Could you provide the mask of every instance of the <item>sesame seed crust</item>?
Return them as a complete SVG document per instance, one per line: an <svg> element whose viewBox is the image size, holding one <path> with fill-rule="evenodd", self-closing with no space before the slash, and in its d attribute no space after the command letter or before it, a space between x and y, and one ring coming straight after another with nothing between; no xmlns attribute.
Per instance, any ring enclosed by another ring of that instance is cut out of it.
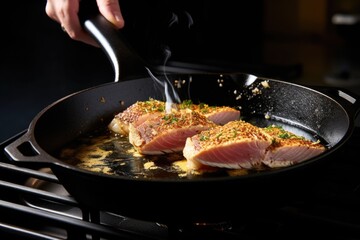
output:
<svg viewBox="0 0 360 240"><path fill-rule="evenodd" d="M217 126L211 129L202 132L196 136L199 147L203 149L207 149L222 144L228 144L240 141L248 141L252 140L267 141L271 142L271 136L261 129L251 124L241 120L233 121L228 123L223 126Z"/></svg>

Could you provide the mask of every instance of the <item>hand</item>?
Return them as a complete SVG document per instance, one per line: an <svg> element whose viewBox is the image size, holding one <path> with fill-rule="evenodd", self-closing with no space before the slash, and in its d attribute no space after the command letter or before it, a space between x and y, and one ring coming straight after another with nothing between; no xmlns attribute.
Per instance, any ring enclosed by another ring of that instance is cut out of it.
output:
<svg viewBox="0 0 360 240"><path fill-rule="evenodd" d="M78 15L80 3L81 0L47 0L45 10L47 15L52 19L56 21L61 24L61 28L73 39L79 41L98 47L97 43L82 27ZM107 20L114 24L115 27L119 28L123 28L125 23L121 12L120 7L118 0L96 0L99 11Z"/></svg>

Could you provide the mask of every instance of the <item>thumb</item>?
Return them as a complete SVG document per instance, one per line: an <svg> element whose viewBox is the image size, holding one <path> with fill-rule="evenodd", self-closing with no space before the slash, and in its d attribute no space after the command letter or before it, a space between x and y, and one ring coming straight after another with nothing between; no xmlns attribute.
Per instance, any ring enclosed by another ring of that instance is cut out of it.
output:
<svg viewBox="0 0 360 240"><path fill-rule="evenodd" d="M100 12L106 19L112 23L118 28L123 28L125 23L123 18L118 0L97 0L97 4Z"/></svg>

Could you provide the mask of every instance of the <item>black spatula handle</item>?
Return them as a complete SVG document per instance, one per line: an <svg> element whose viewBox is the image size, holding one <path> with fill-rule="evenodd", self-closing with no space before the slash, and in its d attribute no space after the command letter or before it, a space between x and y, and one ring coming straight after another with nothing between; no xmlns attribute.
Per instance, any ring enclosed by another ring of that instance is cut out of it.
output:
<svg viewBox="0 0 360 240"><path fill-rule="evenodd" d="M112 23L111 23L100 14L90 19L84 21L84 27L94 38L99 44L105 52L112 63L115 74L115 82L122 80L140 77L144 76L147 73L146 68L150 67L137 53L126 40L124 36L122 35L121 30L116 29Z"/></svg>

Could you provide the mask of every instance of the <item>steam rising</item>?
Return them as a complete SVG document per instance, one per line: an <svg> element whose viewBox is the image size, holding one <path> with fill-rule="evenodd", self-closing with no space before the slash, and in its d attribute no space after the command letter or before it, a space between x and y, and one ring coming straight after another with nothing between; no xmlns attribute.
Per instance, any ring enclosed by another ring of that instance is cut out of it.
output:
<svg viewBox="0 0 360 240"><path fill-rule="evenodd" d="M168 78L166 74L166 63L170 57L171 56L171 52L167 46L164 50L165 54L164 67L164 75L165 77L164 81L162 81L153 75L149 69L147 67L147 70L152 79L161 86L165 95L166 102L165 109L167 113L171 112L172 107L174 103L180 103L181 101L173 85Z"/></svg>
<svg viewBox="0 0 360 240"><path fill-rule="evenodd" d="M187 17L188 21L188 28L190 28L193 24L193 22L194 24L193 19L190 14L186 11L184 12Z"/></svg>
<svg viewBox="0 0 360 240"><path fill-rule="evenodd" d="M167 113L171 112L171 110L175 103L179 103L182 101L181 100L176 91L173 84L171 83L166 74L166 64L171 56L171 52L168 46L164 46L164 54L165 56L163 65L164 67L164 80L161 80L154 75L150 70L151 69L146 68L150 76L158 86L160 86L161 90L164 92L166 101L165 109ZM173 13L169 21L168 27L170 28L172 26L179 23L179 18L177 14ZM184 11L187 21L187 27L189 28L194 24L193 19L188 11Z"/></svg>
<svg viewBox="0 0 360 240"><path fill-rule="evenodd" d="M176 23L177 25L179 22L179 18L177 14L174 13L173 12L169 22L169 28ZM189 12L185 11L184 10L185 17L186 15L187 22L188 22L187 26L190 30L190 28L194 23L193 19Z"/></svg>
<svg viewBox="0 0 360 240"><path fill-rule="evenodd" d="M179 20L178 16L174 13L172 13L172 16L169 22L169 27L170 27L174 24L179 22Z"/></svg>

